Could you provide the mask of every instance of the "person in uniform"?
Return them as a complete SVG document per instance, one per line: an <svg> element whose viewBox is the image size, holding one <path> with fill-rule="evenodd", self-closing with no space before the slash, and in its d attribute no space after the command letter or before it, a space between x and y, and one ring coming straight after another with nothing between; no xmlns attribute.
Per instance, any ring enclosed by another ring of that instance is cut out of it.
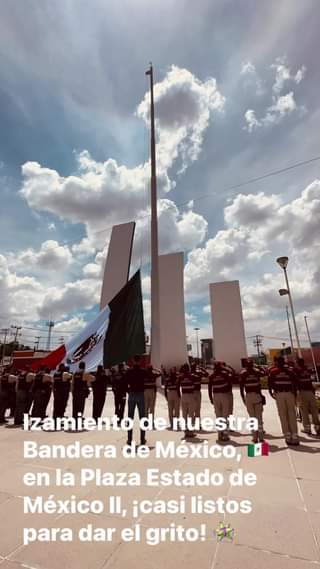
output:
<svg viewBox="0 0 320 569"><path fill-rule="evenodd" d="M87 398L90 392L88 385L89 375L85 371L85 362L80 362L78 369L73 375L72 384L72 415L74 419L78 419L79 415L83 416L84 412L86 398Z"/></svg>
<svg viewBox="0 0 320 569"><path fill-rule="evenodd" d="M126 374L127 387L128 391L128 417L134 420L135 408L137 407L140 420L145 417L145 405L144 390L146 378L146 370L140 367L140 356L136 355L134 358L134 362L133 367L128 370ZM140 428L140 444L145 446L146 442L145 431ZM128 433L127 445L132 445L133 431L131 428Z"/></svg>
<svg viewBox="0 0 320 569"><path fill-rule="evenodd" d="M21 426L23 423L23 418L24 414L29 413L30 408L32 403L32 385L35 375L30 370L30 366L26 366L26 369L19 372L17 376L16 385L16 406L14 418L14 426L17 427Z"/></svg>
<svg viewBox="0 0 320 569"><path fill-rule="evenodd" d="M190 367L191 367L191 373L194 385L194 425L197 418L200 420L201 406L201 392L202 376L208 376L208 374L204 368L201 368L194 363L192 363Z"/></svg>
<svg viewBox="0 0 320 569"><path fill-rule="evenodd" d="M117 422L120 423L124 416L124 412L126 403L127 391L127 379L126 374L123 363L118 364L118 371L115 371L112 377L112 389L114 396L115 414L117 417Z"/></svg>
<svg viewBox="0 0 320 569"><path fill-rule="evenodd" d="M241 371L239 380L241 397L247 409L249 416L258 419L258 431L253 433L253 442L255 443L264 441L263 419L263 405L264 397L261 390L261 378L263 374L259 369L255 368L252 360L246 360L244 363L244 369Z"/></svg>
<svg viewBox="0 0 320 569"><path fill-rule="evenodd" d="M66 407L69 395L70 387L70 382L63 381L63 375L65 371L65 367L63 363L61 363L56 370L53 375L53 418L55 419L64 417Z"/></svg>
<svg viewBox="0 0 320 569"><path fill-rule="evenodd" d="M52 379L50 375L50 369L40 365L40 370L36 373L33 384L33 398L32 417L37 417L43 420L46 416L46 412L47 406L49 402L52 390Z"/></svg>
<svg viewBox="0 0 320 569"><path fill-rule="evenodd" d="M179 383L176 366L170 369L169 374L165 380L165 387L164 391L168 406L168 413L169 417L170 429L173 429L173 418L179 418L180 414L180 404L181 400L179 388Z"/></svg>
<svg viewBox="0 0 320 569"><path fill-rule="evenodd" d="M192 375L191 375L189 366L187 363L182 366L180 370L179 381L179 391L181 399L182 414L185 421L185 437L187 438L195 436L193 432L188 429L189 424L191 419L191 424L193 424L194 416L194 383Z"/></svg>
<svg viewBox="0 0 320 569"><path fill-rule="evenodd" d="M297 387L299 394L299 400L302 417L302 421L304 430L307 434L312 434L310 422L310 415L311 415L314 427L317 435L320 435L320 426L319 415L315 395L315 393L312 382L312 371L306 366L303 358L299 358L297 362L297 366L294 370L297 378Z"/></svg>
<svg viewBox="0 0 320 569"><path fill-rule="evenodd" d="M269 375L269 390L270 394L276 401L279 416L283 434L288 445L299 445L295 400L297 393L297 387L296 376L293 370L286 365L284 358L281 356L277 358L277 365L270 370Z"/></svg>
<svg viewBox="0 0 320 569"><path fill-rule="evenodd" d="M5 417L6 411L9 406L9 369L2 369L0 380L0 425L9 422Z"/></svg>
<svg viewBox="0 0 320 569"><path fill-rule="evenodd" d="M156 380L161 374L161 372L154 370L150 364L147 368L144 386L145 411L146 418L147 417L152 414L152 421L154 421L155 408L157 388Z"/></svg>
<svg viewBox="0 0 320 569"><path fill-rule="evenodd" d="M96 420L101 417L102 413L105 403L107 391L107 384L108 380L107 375L102 365L98 365L97 369L95 373L93 373L94 379L92 383L93 402L92 413L92 417Z"/></svg>
<svg viewBox="0 0 320 569"><path fill-rule="evenodd" d="M223 418L227 421L230 409L230 391L232 394L232 377L230 373L221 362L215 362L213 373L209 376L208 391L209 398L215 410L216 418ZM218 442L230 441L227 426L226 429L218 431Z"/></svg>

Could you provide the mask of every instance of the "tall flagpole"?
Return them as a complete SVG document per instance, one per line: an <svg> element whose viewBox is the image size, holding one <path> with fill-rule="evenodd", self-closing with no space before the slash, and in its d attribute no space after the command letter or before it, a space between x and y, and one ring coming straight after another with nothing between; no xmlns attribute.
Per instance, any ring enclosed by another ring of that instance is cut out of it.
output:
<svg viewBox="0 0 320 569"><path fill-rule="evenodd" d="M160 345L160 305L159 282L159 267L158 244L158 230L157 207L157 189L156 166L155 128L154 105L153 78L153 67L151 63L146 73L150 78L150 96L151 100L150 111L151 133L151 223L151 363L154 368L160 369L161 364Z"/></svg>

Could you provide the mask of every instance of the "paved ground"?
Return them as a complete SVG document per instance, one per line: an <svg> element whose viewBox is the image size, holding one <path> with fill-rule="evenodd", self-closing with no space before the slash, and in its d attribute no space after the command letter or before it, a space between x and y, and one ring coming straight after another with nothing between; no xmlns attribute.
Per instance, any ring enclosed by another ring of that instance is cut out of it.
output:
<svg viewBox="0 0 320 569"><path fill-rule="evenodd" d="M26 433L21 430L0 429L1 468L0 475L0 569L17 569L23 567L43 569L59 569L63 566L69 569L123 569L129 564L142 569L176 569L177 565L187 569L249 569L312 569L320 566L320 440L301 434L301 447L288 450L281 435L274 402L268 397L265 419L265 426L271 453L269 457L247 458L245 448L251 437L246 434L233 436L233 441L241 450L241 467L256 472L259 481L253 488L231 488L227 483L222 487L191 492L212 499L221 496L253 499L254 513L245 516L237 514L224 517L235 530L234 543L218 543L215 537L199 543L166 543L156 546L122 543L119 539L112 543L94 544L35 543L24 547L22 543L22 530L23 526L44 527L70 527L76 529L88 523L106 527L110 525L120 528L129 526L133 521L129 514L127 519L93 515L77 516L60 515L58 519L45 515L30 518L22 513L22 496L28 493L21 480L25 470L44 471L43 460L22 460L22 443L26 438L44 442L60 443L80 440L84 443L115 443L120 449L126 440L123 433L85 432L80 434L60 433ZM215 514L207 515L178 515L174 517L150 515L139 519L142 526L166 526L171 522L198 527L201 522L214 529L223 516ZM174 499L182 493L188 495L191 489L142 487L138 489L116 489L124 497ZM45 463L48 470L58 466L74 472L85 466L102 467L98 460L57 460ZM136 459L131 462L122 458L110 464L113 471L135 470L142 471L146 464ZM174 463L168 459L160 463L164 471L178 467L183 471L199 471L199 465L193 461L181 460ZM111 491L107 488L77 488L78 496L105 498ZM182 433L166 431L160 434L153 432L147 437L151 447L157 436L164 440L182 440ZM164 397L159 393L157 401L157 415L167 417ZM212 409L204 391L202 416L212 416ZM235 414L243 417L244 411L238 392L235 396ZM112 395L108 394L104 415L113 413ZM228 472L230 461L220 459L217 469ZM213 444L216 440L216 433L198 435L202 439L207 439ZM59 488L59 498L67 497L72 491ZM201 460L201 469L212 465L212 461ZM47 487L41 494L48 495L55 490ZM151 456L148 465L159 466ZM34 496L35 490L31 489L29 494Z"/></svg>

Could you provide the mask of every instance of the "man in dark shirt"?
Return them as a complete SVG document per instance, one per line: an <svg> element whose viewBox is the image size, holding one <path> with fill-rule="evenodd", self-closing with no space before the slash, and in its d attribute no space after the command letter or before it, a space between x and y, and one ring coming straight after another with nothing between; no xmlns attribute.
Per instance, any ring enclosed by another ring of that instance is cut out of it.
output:
<svg viewBox="0 0 320 569"><path fill-rule="evenodd" d="M92 417L96 420L101 417L103 409L105 404L107 387L107 375L102 365L98 365L96 372L93 374L95 379L92 383L93 401L93 406Z"/></svg>
<svg viewBox="0 0 320 569"><path fill-rule="evenodd" d="M260 370L255 367L252 360L246 360L244 363L244 369L241 371L239 380L241 397L247 409L249 416L257 419L258 423L258 431L253 433L253 442L255 443L264 441L263 421L263 398L261 390L261 378L263 374Z"/></svg>
<svg viewBox="0 0 320 569"><path fill-rule="evenodd" d="M140 421L145 416L145 412L144 389L146 377L146 371L140 367L140 356L134 356L134 364L132 368L128 370L126 375L128 394L128 417L134 420L135 409L137 406ZM140 428L140 444L142 445L146 444L145 431ZM127 444L132 445L133 430L132 429L128 431L128 437Z"/></svg>
<svg viewBox="0 0 320 569"><path fill-rule="evenodd" d="M112 375L112 390L114 394L115 414L117 418L119 424L123 418L126 401L127 393L127 379L123 363L118 364L118 371L115 371Z"/></svg>
<svg viewBox="0 0 320 569"><path fill-rule="evenodd" d="M48 368L45 369L44 366L40 366L40 370L36 373L33 384L33 400L32 417L37 417L43 420L46 416L46 410L50 399L52 388L52 382L50 374L50 369Z"/></svg>

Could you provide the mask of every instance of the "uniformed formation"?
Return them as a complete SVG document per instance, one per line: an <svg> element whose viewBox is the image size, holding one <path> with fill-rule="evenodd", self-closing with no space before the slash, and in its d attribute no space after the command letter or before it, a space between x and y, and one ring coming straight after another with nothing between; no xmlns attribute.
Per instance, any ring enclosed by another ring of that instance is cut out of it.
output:
<svg viewBox="0 0 320 569"><path fill-rule="evenodd" d="M24 413L44 420L51 395L53 395L53 419L64 418L70 394L72 398L72 415L76 420L84 414L86 401L91 389L93 396L92 415L95 420L102 416L108 388L113 391L114 397L115 414L119 423L123 420L126 403L128 403L128 417L133 419L136 407L140 418L155 414L157 386L157 378L161 376L164 386L164 394L167 400L170 428L173 428L174 418L179 418L181 410L186 426L185 437L195 437L194 430L190 430L190 425L200 424L202 378L206 377L208 381L208 394L216 416L225 419L226 428L218 433L218 442L230 441L230 430L228 426L228 417L233 414L233 386L236 380L236 374L232 367L223 362L215 362L211 375L202 366L185 364L178 370L174 367L167 373L163 370L156 370L149 366L145 369L140 366L140 357L136 356L130 369L121 363L115 368L105 370L100 364L95 372L86 372L84 362L80 362L78 370L73 373L62 363L54 372L41 368L35 374L27 368L13 374L9 368L3 370L0 380L0 424L8 423L7 409L15 420L8 427L22 427ZM262 393L261 378L267 375L269 393L276 401L283 434L288 445L298 445L297 408L301 416L304 430L307 434L312 435L310 419L311 415L316 435L320 435L320 423L311 370L305 364L303 359L298 359L297 364L287 364L283 357L278 357L274 365L267 370L254 365L251 360L243 360L243 368L238 377L241 397L247 409L248 415L257 419L258 429L253 435L253 442L264 442L263 409L267 399ZM140 430L140 443L145 444L145 431ZM132 444L132 431L128 431L128 444Z"/></svg>

